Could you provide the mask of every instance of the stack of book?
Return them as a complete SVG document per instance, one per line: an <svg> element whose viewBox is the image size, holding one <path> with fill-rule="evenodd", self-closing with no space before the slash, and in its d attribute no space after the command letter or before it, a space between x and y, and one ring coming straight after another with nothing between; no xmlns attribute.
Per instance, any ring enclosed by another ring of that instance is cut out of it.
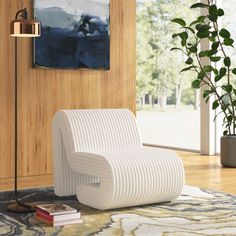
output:
<svg viewBox="0 0 236 236"><path fill-rule="evenodd" d="M64 204L43 204L41 205L36 205L36 217L37 219L46 223L51 226L61 226L71 224L76 224L84 222L81 218L81 214L76 209Z"/></svg>

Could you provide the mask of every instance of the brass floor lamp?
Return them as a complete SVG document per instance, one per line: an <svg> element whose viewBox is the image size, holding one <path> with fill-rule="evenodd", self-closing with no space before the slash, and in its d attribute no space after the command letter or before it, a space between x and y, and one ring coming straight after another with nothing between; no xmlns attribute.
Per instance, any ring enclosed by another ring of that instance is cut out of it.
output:
<svg viewBox="0 0 236 236"><path fill-rule="evenodd" d="M7 207L10 212L19 213L24 213L33 212L34 210L30 205L19 200L18 195L17 181L18 173L18 155L17 157L18 149L17 142L18 116L18 112L17 108L18 102L17 96L18 86L18 51L17 44L18 46L17 38L20 37L31 37L31 38L40 36L41 26L39 21L32 19L28 19L28 15L25 7L24 9L20 10L16 13L15 20L12 21L10 25L10 32L11 36L15 37L15 84L14 93L15 99L14 97L15 117L15 140L14 149L15 147L14 154L15 162L14 183L15 203L11 204Z"/></svg>

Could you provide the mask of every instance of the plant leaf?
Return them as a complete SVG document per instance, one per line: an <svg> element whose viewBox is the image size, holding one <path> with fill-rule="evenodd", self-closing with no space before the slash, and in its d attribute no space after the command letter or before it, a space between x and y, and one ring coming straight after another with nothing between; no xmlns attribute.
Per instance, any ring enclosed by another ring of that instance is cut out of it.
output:
<svg viewBox="0 0 236 236"><path fill-rule="evenodd" d="M216 37L218 33L218 31L212 31L211 33L212 37Z"/></svg>
<svg viewBox="0 0 236 236"><path fill-rule="evenodd" d="M211 27L209 24L200 24L198 28L198 31L206 31L212 28Z"/></svg>
<svg viewBox="0 0 236 236"><path fill-rule="evenodd" d="M197 66L188 66L190 67L183 68L180 72L180 73L183 72L190 70L194 68L197 68Z"/></svg>
<svg viewBox="0 0 236 236"><path fill-rule="evenodd" d="M219 102L216 100L215 100L212 105L212 109L214 110L219 106Z"/></svg>
<svg viewBox="0 0 236 236"><path fill-rule="evenodd" d="M190 27L195 24L199 23L204 22L204 21L206 17L207 16L199 16L196 21L195 19L192 23L191 21Z"/></svg>
<svg viewBox="0 0 236 236"><path fill-rule="evenodd" d="M207 73L212 71L213 69L214 68L210 65L205 65L203 68L204 72Z"/></svg>
<svg viewBox="0 0 236 236"><path fill-rule="evenodd" d="M228 46L232 46L233 47L234 40L230 38L225 38L224 41L224 45Z"/></svg>
<svg viewBox="0 0 236 236"><path fill-rule="evenodd" d="M236 100L233 100L232 103L233 106L236 106Z"/></svg>
<svg viewBox="0 0 236 236"><path fill-rule="evenodd" d="M184 31L184 32L179 33L180 38L183 40L189 39L188 38L188 33Z"/></svg>
<svg viewBox="0 0 236 236"><path fill-rule="evenodd" d="M221 80L222 78L220 75L216 75L214 80L216 81L214 82L217 82Z"/></svg>
<svg viewBox="0 0 236 236"><path fill-rule="evenodd" d="M208 18L212 21L214 22L217 21L218 16L218 12L217 8L215 4L214 4L210 6L209 9L209 17Z"/></svg>
<svg viewBox="0 0 236 236"><path fill-rule="evenodd" d="M217 50L220 44L221 43L217 41L217 42L212 43L211 47L213 51L214 50Z"/></svg>
<svg viewBox="0 0 236 236"><path fill-rule="evenodd" d="M208 102L210 98L210 96L207 97L205 102L208 103Z"/></svg>
<svg viewBox="0 0 236 236"><path fill-rule="evenodd" d="M206 18L206 16L199 16L197 20L200 22L203 22Z"/></svg>
<svg viewBox="0 0 236 236"><path fill-rule="evenodd" d="M223 66L220 70L220 76L222 77L226 75L227 69L224 67Z"/></svg>
<svg viewBox="0 0 236 236"><path fill-rule="evenodd" d="M204 71L200 71L198 74L197 78L198 80L202 80L206 75Z"/></svg>
<svg viewBox="0 0 236 236"><path fill-rule="evenodd" d="M204 38L208 38L210 33L208 32L210 31L201 31L203 32L199 32L196 34L198 38L199 37L200 39Z"/></svg>
<svg viewBox="0 0 236 236"><path fill-rule="evenodd" d="M204 57L208 56L208 50L204 51L202 51L199 53L199 57Z"/></svg>
<svg viewBox="0 0 236 236"><path fill-rule="evenodd" d="M219 35L223 38L230 38L231 35L229 31L223 28L222 28L219 33Z"/></svg>
<svg viewBox="0 0 236 236"><path fill-rule="evenodd" d="M215 68L213 68L213 71L215 75L218 75L219 73L217 69Z"/></svg>
<svg viewBox="0 0 236 236"><path fill-rule="evenodd" d="M224 90L228 93L231 93L233 89L232 85L230 84L226 85L223 85L222 88Z"/></svg>
<svg viewBox="0 0 236 236"><path fill-rule="evenodd" d="M196 53L197 51L197 47L195 46L191 46L193 47L189 47L188 50L193 53Z"/></svg>
<svg viewBox="0 0 236 236"><path fill-rule="evenodd" d="M186 22L182 19L180 18L176 18L174 19L170 22L176 23L184 27L186 26Z"/></svg>
<svg viewBox="0 0 236 236"><path fill-rule="evenodd" d="M212 50L212 49L208 51L207 56L210 57L216 54L217 54L218 51L216 50Z"/></svg>
<svg viewBox="0 0 236 236"><path fill-rule="evenodd" d="M236 69L235 67L232 71L232 73L236 75Z"/></svg>
<svg viewBox="0 0 236 236"><path fill-rule="evenodd" d="M215 37L208 37L209 41L214 42L215 42L216 38L215 40Z"/></svg>
<svg viewBox="0 0 236 236"><path fill-rule="evenodd" d="M203 94L203 98L205 98L209 96L211 93L212 95L212 91L210 90L205 90Z"/></svg>
<svg viewBox="0 0 236 236"><path fill-rule="evenodd" d="M209 5L202 3L196 3L192 5L191 4L190 8L208 8L209 6Z"/></svg>
<svg viewBox="0 0 236 236"><path fill-rule="evenodd" d="M232 115L228 115L227 118L227 120L230 124L233 118Z"/></svg>
<svg viewBox="0 0 236 236"><path fill-rule="evenodd" d="M187 42L186 39L184 39L181 41L181 45L184 47L185 47Z"/></svg>
<svg viewBox="0 0 236 236"><path fill-rule="evenodd" d="M186 61L185 63L191 65L193 62L193 60L190 56Z"/></svg>
<svg viewBox="0 0 236 236"><path fill-rule="evenodd" d="M217 10L217 13L219 17L224 15L224 10L220 8Z"/></svg>
<svg viewBox="0 0 236 236"><path fill-rule="evenodd" d="M196 89L200 88L201 82L200 80L194 80L192 83L192 88Z"/></svg>
<svg viewBox="0 0 236 236"><path fill-rule="evenodd" d="M182 49L177 47L174 47L169 50L171 51L177 50L184 51Z"/></svg>
<svg viewBox="0 0 236 236"><path fill-rule="evenodd" d="M216 62L220 61L221 57L217 56L215 57L210 57L210 59L212 62Z"/></svg>
<svg viewBox="0 0 236 236"><path fill-rule="evenodd" d="M226 67L230 67L231 63L231 61L229 57L227 57L224 59L224 63Z"/></svg>

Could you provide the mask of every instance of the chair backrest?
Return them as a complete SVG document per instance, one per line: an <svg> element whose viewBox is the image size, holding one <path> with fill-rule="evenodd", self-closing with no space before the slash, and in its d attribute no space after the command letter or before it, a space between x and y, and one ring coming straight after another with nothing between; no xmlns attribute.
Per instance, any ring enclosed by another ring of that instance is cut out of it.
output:
<svg viewBox="0 0 236 236"><path fill-rule="evenodd" d="M53 123L54 128L60 129L65 147L66 152L78 152L82 151L105 150L142 147L142 144L138 128L136 122L136 120L132 112L127 109L86 109L84 110L62 110L57 112L54 118Z"/></svg>

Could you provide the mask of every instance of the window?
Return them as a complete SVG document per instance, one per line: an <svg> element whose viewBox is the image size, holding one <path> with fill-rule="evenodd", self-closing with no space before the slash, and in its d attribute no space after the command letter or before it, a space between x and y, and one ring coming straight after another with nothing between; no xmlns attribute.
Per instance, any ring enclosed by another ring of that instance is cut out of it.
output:
<svg viewBox="0 0 236 236"><path fill-rule="evenodd" d="M195 17L194 13L198 15L198 10L193 11L189 9L190 5L196 2L195 0L161 0L157 1L151 0L138 0L137 3L137 118L140 125L144 143L162 146L167 146L195 150L200 150L200 119L199 92L191 88L191 83L196 75L190 72L183 73L179 73L186 59L184 55L180 52L170 52L171 48L176 46L176 40L173 40L172 35L176 30L177 26L169 21L174 18L186 16L190 23Z"/></svg>

